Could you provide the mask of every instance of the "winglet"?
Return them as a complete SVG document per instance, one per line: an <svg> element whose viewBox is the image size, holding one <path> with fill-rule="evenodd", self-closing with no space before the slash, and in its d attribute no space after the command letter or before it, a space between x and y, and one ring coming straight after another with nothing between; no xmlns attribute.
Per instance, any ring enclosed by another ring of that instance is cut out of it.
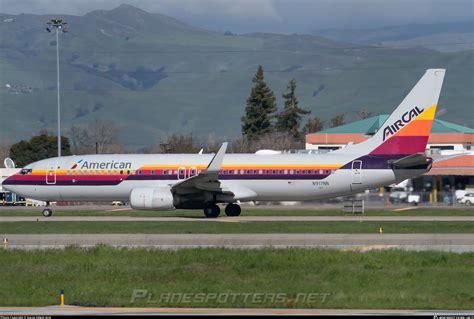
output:
<svg viewBox="0 0 474 319"><path fill-rule="evenodd" d="M226 150L228 143L224 142L218 151L209 164L206 170L207 173L218 173L220 170Z"/></svg>

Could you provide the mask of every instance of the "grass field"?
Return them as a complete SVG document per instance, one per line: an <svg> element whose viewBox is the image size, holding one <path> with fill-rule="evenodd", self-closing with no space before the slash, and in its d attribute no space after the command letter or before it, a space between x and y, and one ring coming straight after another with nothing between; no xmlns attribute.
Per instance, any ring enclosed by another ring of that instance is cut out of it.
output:
<svg viewBox="0 0 474 319"><path fill-rule="evenodd" d="M148 211L120 210L123 208L110 208L102 210L62 210L61 207L54 207L54 216L117 216L156 217L184 217L203 216L202 210ZM400 208L396 207L389 207L385 210L379 209L370 209L365 211L365 216L474 216L474 208L439 209L427 208L416 208L407 210L393 211ZM341 209L332 209L316 210L309 208L303 208L299 207L291 209L289 208L267 209L249 209L243 208L241 216L351 216L354 214L348 213L343 213ZM27 209L13 209L6 207L0 207L0 216L41 216L42 207ZM221 216L225 216L223 212Z"/></svg>
<svg viewBox="0 0 474 319"><path fill-rule="evenodd" d="M272 221L260 222L219 222L215 221L197 222L90 222L58 222L8 222L0 223L0 234L94 234L107 233L116 234L120 233L139 234L203 234L246 233L372 233L379 232L379 227L383 227L385 233L474 233L474 222L442 222L422 221L396 222L390 221L370 222L366 221L320 222L293 222Z"/></svg>
<svg viewBox="0 0 474 319"><path fill-rule="evenodd" d="M214 307L307 307L330 308L401 309L474 309L474 293L471 280L474 276L474 253L375 251L360 253L325 250L249 250L200 249L169 251L135 249L129 250L99 246L88 250L69 248L62 250L28 251L0 251L1 282L0 297L0 306L45 306L58 304L58 294L61 288L65 290L66 304L87 306ZM190 303L183 303L183 299L166 300L161 294L173 294L177 293L199 294L206 293L245 294L250 293L284 294L285 301L277 301L265 298L247 300L243 298L229 299L221 303L212 298L205 300L192 298ZM144 289L148 291L147 298L138 298L132 304L130 300L134 289ZM295 299L301 293L313 293L313 300Z"/></svg>

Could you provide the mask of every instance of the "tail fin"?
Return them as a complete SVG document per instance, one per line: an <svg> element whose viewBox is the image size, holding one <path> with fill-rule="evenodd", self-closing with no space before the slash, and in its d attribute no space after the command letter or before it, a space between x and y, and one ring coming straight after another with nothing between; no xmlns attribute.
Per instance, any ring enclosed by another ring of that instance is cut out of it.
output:
<svg viewBox="0 0 474 319"><path fill-rule="evenodd" d="M384 123L376 134L371 138L361 143L350 146L343 150L347 152L352 152L376 155L407 155L425 152L426 147L430 133L445 73L445 69L428 69L423 76L401 103Z"/></svg>

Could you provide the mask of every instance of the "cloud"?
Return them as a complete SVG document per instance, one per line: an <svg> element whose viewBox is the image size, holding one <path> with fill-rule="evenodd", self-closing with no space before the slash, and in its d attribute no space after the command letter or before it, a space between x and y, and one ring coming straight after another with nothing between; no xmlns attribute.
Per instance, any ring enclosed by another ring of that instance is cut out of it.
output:
<svg viewBox="0 0 474 319"><path fill-rule="evenodd" d="M230 30L236 32L251 32L256 31L279 32L310 32L317 29L338 28L366 28L413 23L425 23L448 22L473 19L474 13L473 0L318 0L99 0L82 0L78 1L64 0L0 0L0 12L16 14L21 13L32 13L41 14L52 13L56 14L60 13L81 15L93 10L102 9L111 9L125 3L138 7L149 12L160 13L172 16L190 24L205 28L217 30Z"/></svg>
<svg viewBox="0 0 474 319"><path fill-rule="evenodd" d="M280 21L282 20L274 5L273 0L187 0L183 0L179 1L171 0L163 0L159 1L153 1L152 7L153 6L163 12L173 12L181 15L198 16L215 17L231 19L260 19L272 21Z"/></svg>

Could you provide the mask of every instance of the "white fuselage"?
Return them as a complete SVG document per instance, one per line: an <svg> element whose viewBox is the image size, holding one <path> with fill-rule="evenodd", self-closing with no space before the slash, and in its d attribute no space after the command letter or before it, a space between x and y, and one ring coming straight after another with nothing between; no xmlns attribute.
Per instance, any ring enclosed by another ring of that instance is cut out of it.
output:
<svg viewBox="0 0 474 319"><path fill-rule="evenodd" d="M70 156L39 161L25 167L29 172L12 177L6 184L6 188L25 197L47 201L90 201L129 200L131 191L139 187L155 187L172 186L176 183L204 171L212 158L212 154L182 154L180 155L98 155ZM287 154L267 155L245 154L226 154L222 164L219 180L222 188L232 191L235 195L234 200L245 201L255 200L264 201L300 201L343 196L394 183L411 176L425 172L412 170L395 174L391 168L372 168L362 160L357 160L358 156L349 154L329 154Z"/></svg>

